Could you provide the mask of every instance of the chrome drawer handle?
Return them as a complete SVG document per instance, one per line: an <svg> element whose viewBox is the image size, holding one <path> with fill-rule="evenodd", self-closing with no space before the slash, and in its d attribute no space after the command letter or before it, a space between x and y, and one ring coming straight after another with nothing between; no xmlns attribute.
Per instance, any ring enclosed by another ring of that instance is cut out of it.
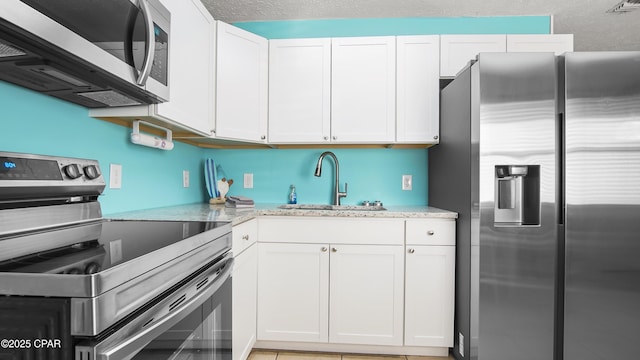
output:
<svg viewBox="0 0 640 360"><path fill-rule="evenodd" d="M245 235L243 235L242 238L244 240L249 240L249 235L247 234Z"/></svg>
<svg viewBox="0 0 640 360"><path fill-rule="evenodd" d="M415 253L415 249L411 248L407 251L411 254Z"/></svg>
<svg viewBox="0 0 640 360"><path fill-rule="evenodd" d="M427 231L427 235L431 236L435 234L436 233L432 230L428 230L430 231Z"/></svg>
<svg viewBox="0 0 640 360"><path fill-rule="evenodd" d="M329 249L326 247L322 247L321 250L323 252L325 252Z"/></svg>
<svg viewBox="0 0 640 360"><path fill-rule="evenodd" d="M333 247L332 249L332 253L333 251L334 253L338 251L337 248Z"/></svg>

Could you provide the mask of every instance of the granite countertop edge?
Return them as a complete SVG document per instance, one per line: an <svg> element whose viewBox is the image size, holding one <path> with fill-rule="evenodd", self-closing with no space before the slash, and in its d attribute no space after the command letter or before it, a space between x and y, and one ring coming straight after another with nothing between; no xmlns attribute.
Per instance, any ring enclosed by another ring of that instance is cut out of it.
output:
<svg viewBox="0 0 640 360"><path fill-rule="evenodd" d="M458 213L429 206L386 206L387 210L381 211L341 210L317 210L281 209L277 207L283 204L256 204L255 207L239 209L225 207L224 205L212 205L204 203L196 203L133 211L123 212L105 215L104 218L118 220L153 220L176 221L216 221L231 222L233 226L261 216L297 216L330 217L379 218L392 218L415 219L426 218L457 219Z"/></svg>

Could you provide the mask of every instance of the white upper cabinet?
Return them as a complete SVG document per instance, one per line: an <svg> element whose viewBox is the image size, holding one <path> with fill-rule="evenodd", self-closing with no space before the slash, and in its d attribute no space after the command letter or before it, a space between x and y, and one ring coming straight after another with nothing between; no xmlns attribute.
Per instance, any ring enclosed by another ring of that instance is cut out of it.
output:
<svg viewBox="0 0 640 360"><path fill-rule="evenodd" d="M359 37L355 38L332 38L332 76L331 141L337 143L393 143L395 139L395 74L396 68L395 37Z"/></svg>
<svg viewBox="0 0 640 360"><path fill-rule="evenodd" d="M217 21L217 54L216 125L216 138L262 143L266 143L268 108L268 40L255 34L222 22Z"/></svg>
<svg viewBox="0 0 640 360"><path fill-rule="evenodd" d="M567 52L573 52L573 34L509 34L507 37L507 52L553 52L557 55Z"/></svg>
<svg viewBox="0 0 640 360"><path fill-rule="evenodd" d="M453 77L481 52L506 52L506 35L441 35L440 40L440 52L440 77Z"/></svg>
<svg viewBox="0 0 640 360"><path fill-rule="evenodd" d="M165 123L206 136L211 136L214 125L215 69L215 21L199 0L162 0L163 4L171 11L171 33L169 70L170 100L166 103L126 107L95 109L90 110L90 116L99 117L109 117L130 118L150 120L157 123Z"/></svg>
<svg viewBox="0 0 640 360"><path fill-rule="evenodd" d="M398 143L438 144L439 140L439 80L440 44L438 35L425 35L423 36L397 36L397 77L396 100L396 139Z"/></svg>
<svg viewBox="0 0 640 360"><path fill-rule="evenodd" d="M301 39L269 40L269 143L317 143L328 142L330 137L331 105L330 101L331 81L331 38L318 38L314 39Z"/></svg>

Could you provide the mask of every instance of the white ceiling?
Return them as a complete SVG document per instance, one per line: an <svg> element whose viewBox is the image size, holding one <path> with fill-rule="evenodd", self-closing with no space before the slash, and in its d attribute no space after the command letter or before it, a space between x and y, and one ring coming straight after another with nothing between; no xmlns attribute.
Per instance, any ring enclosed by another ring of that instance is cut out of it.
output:
<svg viewBox="0 0 640 360"><path fill-rule="evenodd" d="M622 50L640 50L640 10L618 14L606 13L622 0L201 0L216 19L229 23L251 21L356 18L442 17L518 16L529 15L553 15L553 33L574 33L574 50L579 51Z"/></svg>

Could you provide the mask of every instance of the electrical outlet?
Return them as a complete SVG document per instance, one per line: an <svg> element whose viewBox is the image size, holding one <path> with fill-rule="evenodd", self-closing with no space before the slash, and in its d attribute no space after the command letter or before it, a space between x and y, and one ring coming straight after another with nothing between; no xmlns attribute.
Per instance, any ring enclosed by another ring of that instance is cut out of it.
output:
<svg viewBox="0 0 640 360"><path fill-rule="evenodd" d="M407 191L413 190L412 189L412 175L402 175L402 190Z"/></svg>
<svg viewBox="0 0 640 360"><path fill-rule="evenodd" d="M253 174L251 173L244 173L244 188L253 188Z"/></svg>
<svg viewBox="0 0 640 360"><path fill-rule="evenodd" d="M189 171L187 170L183 170L183 186L184 188L188 188L189 186Z"/></svg>
<svg viewBox="0 0 640 360"><path fill-rule="evenodd" d="M120 189L122 186L122 165L120 164L110 164L110 167L109 188L114 189Z"/></svg>

